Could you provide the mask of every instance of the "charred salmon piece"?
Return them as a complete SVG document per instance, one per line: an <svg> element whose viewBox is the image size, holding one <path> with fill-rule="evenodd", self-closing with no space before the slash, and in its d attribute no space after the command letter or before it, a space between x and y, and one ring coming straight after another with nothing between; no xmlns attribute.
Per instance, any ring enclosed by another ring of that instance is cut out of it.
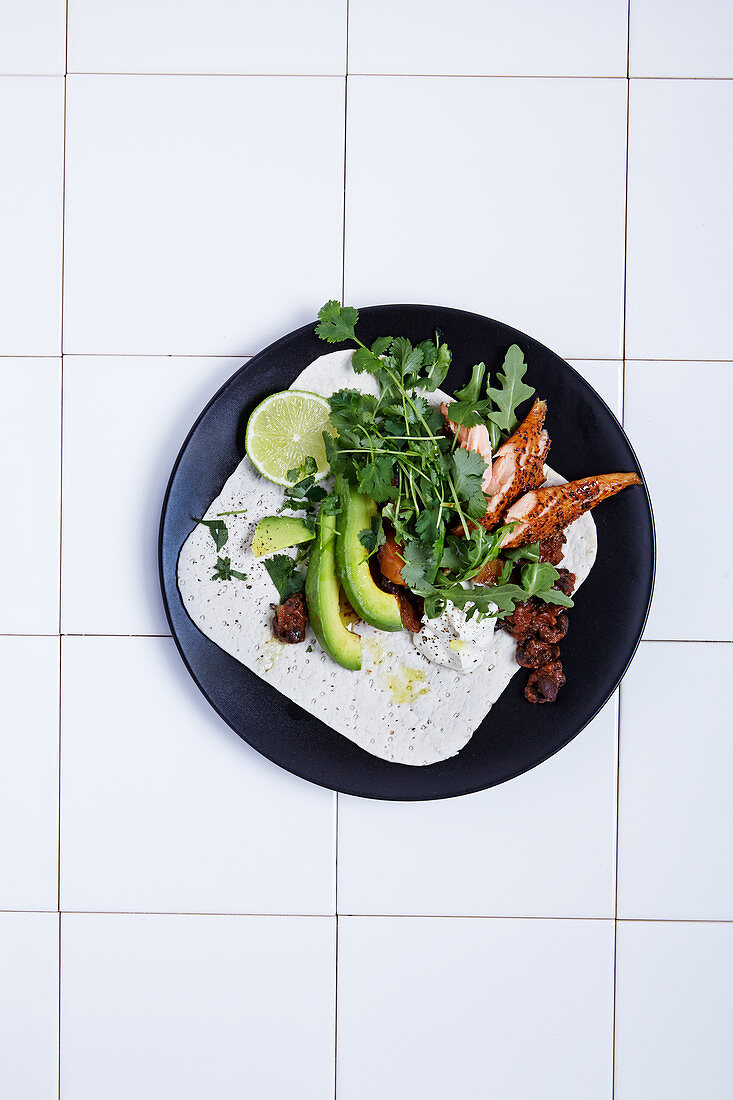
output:
<svg viewBox="0 0 733 1100"><path fill-rule="evenodd" d="M386 535L386 540L377 553L379 568L383 576L391 583L402 586L407 586L402 576L401 569L404 562L402 555L402 546L395 541L394 534L390 533Z"/></svg>
<svg viewBox="0 0 733 1100"><path fill-rule="evenodd" d="M509 508L504 519L505 523L516 522L516 527L502 539L502 548L510 549L549 538L565 528L585 512L629 486L641 484L640 478L634 473L614 473L593 476L560 485L537 489L526 493Z"/></svg>
<svg viewBox="0 0 733 1100"><path fill-rule="evenodd" d="M449 402L442 402L440 409L446 421L447 426L451 432L457 439L459 446L465 450L477 452L482 456L487 464L487 468L484 474L482 486L485 492L491 478L492 462L492 451L489 432L485 424L469 427L457 424L449 419Z"/></svg>
<svg viewBox="0 0 733 1100"><path fill-rule="evenodd" d="M496 452L488 481L484 480L483 489L487 496L487 513L480 521L482 526L489 530L499 525L506 509L526 491L540 486L544 480L544 462L550 447L550 439L543 427L546 411L546 402L538 399L534 403L528 415L512 435Z"/></svg>

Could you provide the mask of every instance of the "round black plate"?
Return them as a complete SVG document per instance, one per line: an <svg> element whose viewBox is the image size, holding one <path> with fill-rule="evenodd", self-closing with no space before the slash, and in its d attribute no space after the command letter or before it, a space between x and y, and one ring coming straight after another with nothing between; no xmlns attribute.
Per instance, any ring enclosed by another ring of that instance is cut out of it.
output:
<svg viewBox="0 0 733 1100"><path fill-rule="evenodd" d="M183 660L205 697L234 731L266 757L303 778L335 790L373 798L407 800L435 799L475 792L517 776L550 757L579 733L609 698L627 668L641 637L651 598L655 563L655 540L651 506L646 486L628 489L594 511L599 545L597 560L570 614L570 629L561 647L567 682L554 705L532 706L523 698L524 672L516 675L466 747L455 757L428 767L412 767L376 759L297 706L206 638L188 617L177 590L176 567L179 552L192 527L191 516L202 515L244 455L244 432L249 413L267 394L287 388L307 363L334 349L314 336L314 322L272 344L236 372L205 408L186 439L174 467L163 504L159 549L160 577L168 621ZM360 311L358 334L367 343L384 334L405 335L417 343L440 329L453 352L453 364L444 388L451 391L467 382L472 364L483 359L492 373L500 367L509 344L519 343L528 364L527 380L548 403L547 425L552 441L550 463L570 480L597 472L642 471L626 436L612 412L584 379L564 361L537 341L502 323L471 313L433 305L374 306Z"/></svg>

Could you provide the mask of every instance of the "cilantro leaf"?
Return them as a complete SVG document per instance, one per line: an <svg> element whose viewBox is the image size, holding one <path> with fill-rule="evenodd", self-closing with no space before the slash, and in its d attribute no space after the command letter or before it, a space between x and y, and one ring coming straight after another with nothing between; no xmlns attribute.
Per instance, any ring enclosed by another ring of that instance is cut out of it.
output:
<svg viewBox="0 0 733 1100"><path fill-rule="evenodd" d="M391 456L377 454L358 470L359 491L379 503L383 503L395 497L395 489L391 484L393 473L393 461Z"/></svg>
<svg viewBox="0 0 733 1100"><path fill-rule="evenodd" d="M453 452L452 459L453 475L456 492L460 500L469 500L476 493L481 491L483 477L487 464L481 455L476 452L459 448Z"/></svg>
<svg viewBox="0 0 733 1100"><path fill-rule="evenodd" d="M286 476L291 483L296 483L304 479L309 476L314 476L317 472L317 463L314 457L307 455L299 467L287 471Z"/></svg>
<svg viewBox="0 0 733 1100"><path fill-rule="evenodd" d="M358 310L353 307L344 307L336 300L329 300L318 312L319 323L315 329L316 335L330 343L339 343L351 339L355 339L354 329L358 319Z"/></svg>
<svg viewBox="0 0 733 1100"><path fill-rule="evenodd" d="M407 586L413 591L418 593L431 591L432 586L427 577L432 565L432 554L425 549L419 541L413 539L404 546L403 551L404 563L401 568L401 574Z"/></svg>
<svg viewBox="0 0 733 1100"><path fill-rule="evenodd" d="M489 399L483 399L472 402L468 401L457 401L448 404L448 420L460 426L472 427L484 423L489 416L493 408L493 402Z"/></svg>
<svg viewBox="0 0 733 1100"><path fill-rule="evenodd" d="M436 331L434 340L424 340L415 347L422 353L423 360L422 365L423 374L419 381L420 388L426 392L432 392L440 386L445 378L451 363L452 357L450 350L447 345L441 342L440 333Z"/></svg>
<svg viewBox="0 0 733 1100"><path fill-rule="evenodd" d="M519 424L516 414L516 408L535 393L535 389L522 381L527 369L523 354L518 345L514 344L507 351L502 370L497 376L500 384L499 388L487 386L487 393L499 410L488 414L490 419L504 434L511 434Z"/></svg>
<svg viewBox="0 0 733 1100"><path fill-rule="evenodd" d="M276 554L262 562L265 567L280 596L280 601L283 602L292 595L304 590L305 579L303 574L295 568L294 559L284 554Z"/></svg>
<svg viewBox="0 0 733 1100"><path fill-rule="evenodd" d="M386 541L386 537L383 526L381 517L377 514L372 516L370 528L360 531L358 537L360 541L371 557Z"/></svg>
<svg viewBox="0 0 733 1100"><path fill-rule="evenodd" d="M247 575L231 568L231 559L227 557L218 556L214 573L211 579L225 581L234 578L241 580L247 580Z"/></svg>
<svg viewBox="0 0 733 1100"><path fill-rule="evenodd" d="M215 543L217 552L221 550L228 540L228 530L226 524L220 519L209 520L193 517L197 523L201 524L207 527Z"/></svg>

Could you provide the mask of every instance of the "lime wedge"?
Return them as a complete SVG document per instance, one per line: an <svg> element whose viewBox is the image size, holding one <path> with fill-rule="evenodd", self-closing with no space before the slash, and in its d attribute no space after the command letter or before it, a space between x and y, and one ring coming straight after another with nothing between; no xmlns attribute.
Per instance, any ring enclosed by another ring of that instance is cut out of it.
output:
<svg viewBox="0 0 733 1100"><path fill-rule="evenodd" d="M318 394L295 390L287 390L269 396L258 405L250 416L245 435L245 449L252 463L263 476L277 484L288 485L287 472L301 466L307 457L312 456L317 465L317 479L326 475L329 469L322 437L324 430L333 434L329 419L329 405L327 400Z"/></svg>

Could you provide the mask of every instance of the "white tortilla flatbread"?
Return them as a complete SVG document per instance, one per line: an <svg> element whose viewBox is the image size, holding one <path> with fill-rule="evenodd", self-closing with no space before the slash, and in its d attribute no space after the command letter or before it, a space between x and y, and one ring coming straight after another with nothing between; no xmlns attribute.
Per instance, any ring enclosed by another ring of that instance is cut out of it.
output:
<svg viewBox="0 0 733 1100"><path fill-rule="evenodd" d="M272 629L273 606L279 598L261 559L254 558L250 549L254 529L263 516L276 513L283 500L283 489L264 480L245 456L203 518L217 518L217 514L247 508L246 515L226 517L229 538L224 551L236 569L247 573L247 580L216 581L211 579L216 556L209 529L198 523L181 549L178 565L178 584L183 604L196 626L211 640L289 698L376 757L409 765L428 765L455 755L464 747L519 667L514 658L515 642L506 632L496 631L484 666L465 674L431 663L416 650L409 632L384 633L361 623L356 627L362 638L362 671L353 672L336 665L311 635L307 644L287 645L275 639ZM376 381L368 374L356 375L351 368L351 351L338 351L321 357L307 367L290 387L328 395L345 386L378 394ZM578 587L588 574L597 554L596 528L588 512L568 528L563 565L576 574ZM566 480L547 468L547 484L557 484ZM427 398L438 403L447 396L438 391Z"/></svg>

